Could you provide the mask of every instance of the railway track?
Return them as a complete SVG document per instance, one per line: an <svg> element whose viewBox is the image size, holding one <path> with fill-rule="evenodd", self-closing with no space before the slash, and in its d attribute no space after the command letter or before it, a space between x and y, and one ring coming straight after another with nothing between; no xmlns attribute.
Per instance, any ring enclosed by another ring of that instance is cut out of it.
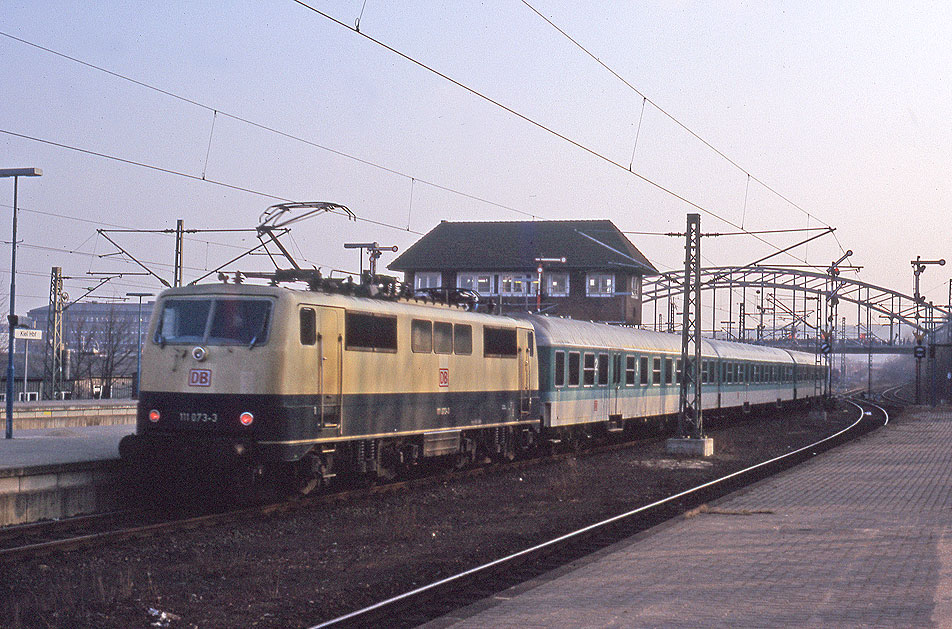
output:
<svg viewBox="0 0 952 629"><path fill-rule="evenodd" d="M424 487L464 478L549 464L565 459L592 455L640 446L663 438L653 437L595 446L579 452L573 450L531 458L427 475L422 477L353 489L347 489L273 503L236 509L223 509L199 512L187 509L153 511L142 509L133 509L71 517L0 528L0 563L18 559L84 548L189 528L211 526L321 505L351 500L368 495L388 493Z"/></svg>
<svg viewBox="0 0 952 629"><path fill-rule="evenodd" d="M856 419L850 426L830 436L786 454L735 472L512 554L316 625L312 629L328 627L385 625L389 627L412 627L429 621L466 606L627 538L671 518L702 507L706 503L806 460L822 452L888 423L890 414L881 406L862 399L846 400L857 409Z"/></svg>

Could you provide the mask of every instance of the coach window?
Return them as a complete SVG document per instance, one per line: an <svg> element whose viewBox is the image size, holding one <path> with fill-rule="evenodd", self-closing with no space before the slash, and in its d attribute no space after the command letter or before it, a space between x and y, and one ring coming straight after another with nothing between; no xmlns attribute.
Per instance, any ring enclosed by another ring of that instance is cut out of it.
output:
<svg viewBox="0 0 952 629"><path fill-rule="evenodd" d="M554 383L556 387L561 387L565 385L565 352L561 351L556 351L554 357L554 371L555 379Z"/></svg>
<svg viewBox="0 0 952 629"><path fill-rule="evenodd" d="M484 327L484 356L495 357L515 357L517 354L517 333L515 329Z"/></svg>
<svg viewBox="0 0 952 629"><path fill-rule="evenodd" d="M665 358L664 363L665 370L664 377L664 381L667 386L673 383L673 361L669 358Z"/></svg>
<svg viewBox="0 0 952 629"><path fill-rule="evenodd" d="M569 352L569 386L578 386L580 382L580 353L576 352Z"/></svg>
<svg viewBox="0 0 952 629"><path fill-rule="evenodd" d="M681 359L676 359L676 367L675 371L676 379L676 383L680 385L682 383L683 373L682 363Z"/></svg>
<svg viewBox="0 0 952 629"><path fill-rule="evenodd" d="M613 385L620 385L622 380L621 381L622 369L622 354L613 354L612 373L612 377L611 377Z"/></svg>
<svg viewBox="0 0 952 629"><path fill-rule="evenodd" d="M641 385L649 385L649 380L648 357L640 357L639 360L640 382Z"/></svg>
<svg viewBox="0 0 952 629"><path fill-rule="evenodd" d="M608 354L599 354L597 362L598 381L598 385L603 386L608 384L609 368L609 359Z"/></svg>
<svg viewBox="0 0 952 629"><path fill-rule="evenodd" d="M434 352L438 354L451 354L453 351L453 327L451 323L438 322L434 322L433 327L433 342Z"/></svg>
<svg viewBox="0 0 952 629"><path fill-rule="evenodd" d="M454 350L456 354L463 355L468 355L472 354L472 326L463 324L454 324Z"/></svg>
<svg viewBox="0 0 952 629"><path fill-rule="evenodd" d="M596 361L595 355L592 353L584 353L583 374L583 385L588 386L593 386L595 383Z"/></svg>
<svg viewBox="0 0 952 629"><path fill-rule="evenodd" d="M397 352L397 321L396 317L374 315L347 311L345 315L345 347L350 350L356 350L390 352Z"/></svg>
<svg viewBox="0 0 952 629"><path fill-rule="evenodd" d="M313 308L302 308L299 313L300 327L300 341L302 345L315 345L317 333L316 328L316 314Z"/></svg>
<svg viewBox="0 0 952 629"><path fill-rule="evenodd" d="M418 353L431 353L433 345L433 327L432 322L423 320L412 319L411 324L411 351Z"/></svg>
<svg viewBox="0 0 952 629"><path fill-rule="evenodd" d="M662 359L657 357L652 359L652 384L656 385L661 384L662 380Z"/></svg>
<svg viewBox="0 0 952 629"><path fill-rule="evenodd" d="M625 383L628 387L636 384L636 360L635 356L628 355L630 356L626 356L625 377Z"/></svg>

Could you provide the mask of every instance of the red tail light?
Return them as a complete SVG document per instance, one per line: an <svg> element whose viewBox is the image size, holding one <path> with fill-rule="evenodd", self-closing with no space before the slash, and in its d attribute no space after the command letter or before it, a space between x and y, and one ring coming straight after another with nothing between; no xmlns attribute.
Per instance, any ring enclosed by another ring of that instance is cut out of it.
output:
<svg viewBox="0 0 952 629"><path fill-rule="evenodd" d="M159 421L161 417L161 413L155 409L150 410L148 417L150 421L154 423Z"/></svg>
<svg viewBox="0 0 952 629"><path fill-rule="evenodd" d="M244 412L240 415L239 419L242 425L247 426L251 425L254 420L253 414L249 412Z"/></svg>

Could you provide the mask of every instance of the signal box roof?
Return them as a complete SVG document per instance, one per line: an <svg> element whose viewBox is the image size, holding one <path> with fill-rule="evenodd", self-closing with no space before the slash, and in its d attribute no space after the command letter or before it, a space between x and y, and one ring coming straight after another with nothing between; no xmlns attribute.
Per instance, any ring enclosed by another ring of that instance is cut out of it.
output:
<svg viewBox="0 0 952 629"><path fill-rule="evenodd" d="M483 271L536 269L536 258L565 258L565 263L546 263L547 268L582 269L621 269L644 275L658 274L657 270L610 220L570 220L563 221L483 222L442 222L399 256L388 266L391 270L402 271L430 270Z"/></svg>

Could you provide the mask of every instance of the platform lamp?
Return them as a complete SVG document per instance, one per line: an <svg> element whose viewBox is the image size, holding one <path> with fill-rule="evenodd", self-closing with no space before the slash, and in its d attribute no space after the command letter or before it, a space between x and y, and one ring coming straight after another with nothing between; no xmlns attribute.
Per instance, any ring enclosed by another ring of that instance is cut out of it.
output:
<svg viewBox="0 0 952 629"><path fill-rule="evenodd" d="M13 426L13 403L15 368L13 359L14 349L14 332L17 322L17 318L15 314L15 287L17 232L17 203L18 181L20 176L31 177L42 176L42 171L38 168L21 168L17 169L0 169L0 178L13 177L14 181L14 187L12 223L12 241L11 246L12 250L8 326L9 341L8 346L8 359L6 389L6 426L5 439L11 439Z"/></svg>
<svg viewBox="0 0 952 629"><path fill-rule="evenodd" d="M154 293L138 292L130 292L125 295L138 298L137 329L137 368L136 377L135 396L137 400L140 392L141 374L141 351L142 347L141 328L142 298L154 296Z"/></svg>

